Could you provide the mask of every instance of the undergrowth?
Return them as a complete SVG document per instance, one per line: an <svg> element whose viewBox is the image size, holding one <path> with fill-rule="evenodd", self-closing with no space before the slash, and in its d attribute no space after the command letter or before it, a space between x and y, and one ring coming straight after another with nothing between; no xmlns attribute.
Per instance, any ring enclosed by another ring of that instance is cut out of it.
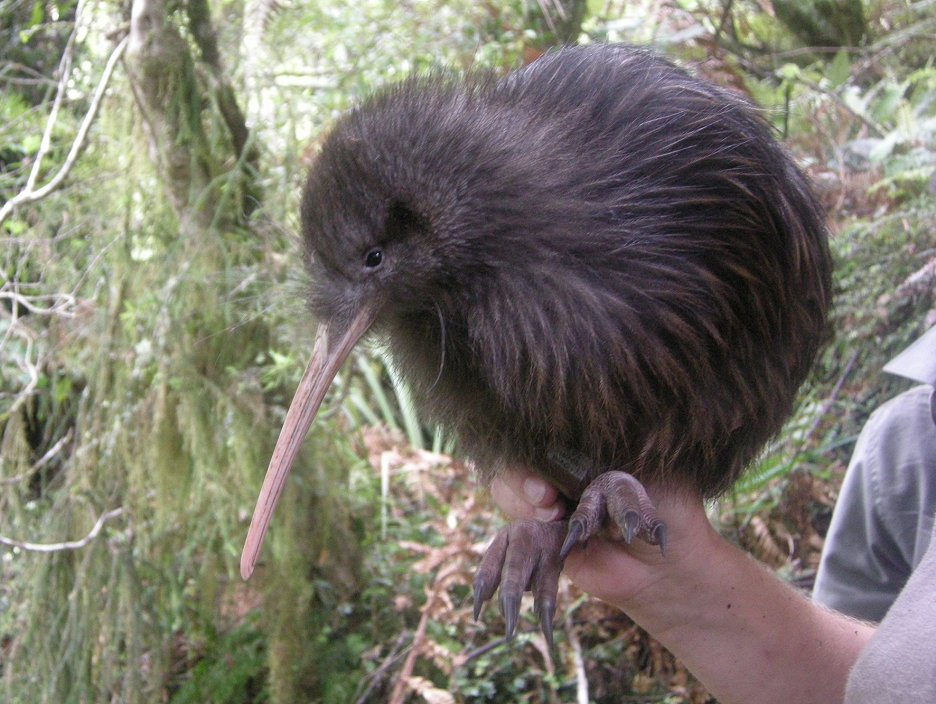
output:
<svg viewBox="0 0 936 704"><path fill-rule="evenodd" d="M290 480L256 575L245 585L237 574L237 558L265 465L312 340L293 236L304 146L350 98L415 67L429 67L444 50L449 64L504 66L542 50L542 21L516 2L499 6L370 4L270 10L261 55L288 75L299 59L317 62L310 89L258 88L248 101L266 150L260 180L266 197L247 222L215 217L218 226L185 238L148 158L127 85L114 86L88 148L64 187L3 223L0 239L0 537L0 691L11 704L91 702L451 702L577 702L586 683L591 701L706 702L710 698L683 666L621 614L562 584L556 650L549 651L525 604L519 635L508 645L499 615L489 606L476 624L471 617L470 581L482 549L503 520L457 457L457 440L424 423L378 349L357 353L340 375ZM797 584L809 585L844 466L858 431L873 408L908 384L880 374L883 363L936 320L934 154L936 75L924 41L933 37L925 3L875 5L862 44L816 53L778 22L746 3L609 3L589 7L581 39L656 43L704 74L754 96L816 183L834 222L835 306L828 344L786 428L711 516L725 533ZM22 186L44 113L13 92L0 94L0 190L6 199ZM78 114L66 110L58 129L73 132ZM91 81L86 66L76 78L76 92Z"/></svg>

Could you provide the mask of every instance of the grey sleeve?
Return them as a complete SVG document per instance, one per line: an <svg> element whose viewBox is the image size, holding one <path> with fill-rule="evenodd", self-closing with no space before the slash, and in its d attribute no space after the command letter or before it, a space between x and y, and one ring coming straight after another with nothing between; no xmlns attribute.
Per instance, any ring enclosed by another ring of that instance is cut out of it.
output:
<svg viewBox="0 0 936 704"><path fill-rule="evenodd" d="M936 651L933 647L936 635L936 544L932 543L897 600L859 657L849 676L844 704L933 704L936 700Z"/></svg>
<svg viewBox="0 0 936 704"><path fill-rule="evenodd" d="M869 420L858 439L833 516L820 564L813 596L816 602L863 620L880 621L905 585L913 569L920 561L929 543L936 503L936 430L930 414L931 386L921 386L904 393L879 408Z"/></svg>

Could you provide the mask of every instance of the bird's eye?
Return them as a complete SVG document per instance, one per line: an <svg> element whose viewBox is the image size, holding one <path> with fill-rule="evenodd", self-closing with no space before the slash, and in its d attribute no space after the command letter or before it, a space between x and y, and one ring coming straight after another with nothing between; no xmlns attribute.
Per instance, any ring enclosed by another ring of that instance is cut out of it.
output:
<svg viewBox="0 0 936 704"><path fill-rule="evenodd" d="M380 266L383 261L383 253L381 249L376 248L369 251L365 256L365 268L375 268Z"/></svg>

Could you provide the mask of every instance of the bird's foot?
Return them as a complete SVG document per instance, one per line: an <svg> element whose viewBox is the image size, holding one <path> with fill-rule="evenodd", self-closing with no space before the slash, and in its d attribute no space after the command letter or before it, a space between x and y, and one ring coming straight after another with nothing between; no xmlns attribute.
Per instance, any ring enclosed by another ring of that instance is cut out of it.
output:
<svg viewBox="0 0 936 704"><path fill-rule="evenodd" d="M528 590L534 593L534 608L549 646L553 645L553 620L556 607L559 575L566 556L576 544L583 543L606 528L610 528L612 533L619 531L625 542L631 544L635 536L652 545L658 545L665 556L667 535L665 524L658 517L654 506L641 483L628 473L613 471L601 474L586 487L576 509L568 521L543 522L532 520L517 520L499 532L485 553L474 580L474 619L478 618L483 604L492 597L500 585L500 610L505 620L508 640L513 637L517 625L522 595Z"/></svg>
<svg viewBox="0 0 936 704"><path fill-rule="evenodd" d="M500 584L500 610L506 622L507 636L510 640L516 631L522 594L529 589L534 595L534 610L538 616L543 634L551 648L553 644L553 619L556 607L559 575L562 567L560 552L567 525L565 521L545 523L533 520L517 520L499 532L485 553L474 580L474 619L478 618L482 606L494 593Z"/></svg>
<svg viewBox="0 0 936 704"><path fill-rule="evenodd" d="M568 522L568 530L559 554L562 562L576 544L585 542L607 525L618 529L627 544L631 544L635 536L652 545L659 545L661 552L665 557L667 537L666 526L658 517L654 506L641 483L630 474L620 471L609 471L600 475L588 485Z"/></svg>

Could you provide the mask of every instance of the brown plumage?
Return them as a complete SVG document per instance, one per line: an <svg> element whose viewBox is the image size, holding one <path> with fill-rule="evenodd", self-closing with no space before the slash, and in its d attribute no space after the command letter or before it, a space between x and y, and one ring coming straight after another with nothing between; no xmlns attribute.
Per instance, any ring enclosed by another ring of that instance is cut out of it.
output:
<svg viewBox="0 0 936 704"><path fill-rule="evenodd" d="M274 458L241 570L249 574L287 468L336 368L359 337L372 332L385 340L426 417L454 431L485 482L509 465L528 465L576 501L593 479L610 470L628 472L641 482L691 484L707 497L725 491L786 419L823 336L830 296L830 261L822 213L804 178L753 108L741 98L697 79L648 52L620 45L558 50L500 80L480 73L459 81L445 73L411 79L374 97L339 121L325 141L305 185L301 212L306 264L312 277L312 310L325 326L294 416L303 420L284 429L285 444ZM659 538L651 521L636 530L647 539Z"/></svg>

